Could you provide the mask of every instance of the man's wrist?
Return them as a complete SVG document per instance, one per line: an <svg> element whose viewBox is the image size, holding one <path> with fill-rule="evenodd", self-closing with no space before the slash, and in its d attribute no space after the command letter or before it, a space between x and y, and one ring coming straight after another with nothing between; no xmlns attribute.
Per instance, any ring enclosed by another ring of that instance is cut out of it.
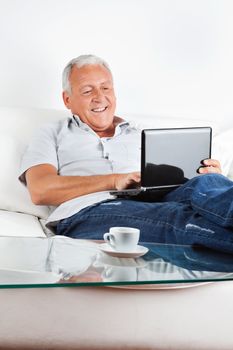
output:
<svg viewBox="0 0 233 350"><path fill-rule="evenodd" d="M119 176L118 174L111 174L110 179L111 179L110 184L111 182L111 189L117 189L117 180Z"/></svg>

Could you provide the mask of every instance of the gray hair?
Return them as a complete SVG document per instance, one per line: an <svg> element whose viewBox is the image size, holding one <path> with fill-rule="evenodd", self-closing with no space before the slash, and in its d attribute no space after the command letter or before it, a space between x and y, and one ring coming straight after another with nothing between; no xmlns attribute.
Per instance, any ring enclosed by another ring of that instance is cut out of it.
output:
<svg viewBox="0 0 233 350"><path fill-rule="evenodd" d="M74 65L79 68L80 68L86 65L101 65L103 66L111 72L110 68L106 61L99 57L94 55L89 54L87 55L82 55L72 59L66 66L63 71L62 78L62 85L63 91L65 91L69 94L71 94L71 87L69 78L71 73L71 71Z"/></svg>

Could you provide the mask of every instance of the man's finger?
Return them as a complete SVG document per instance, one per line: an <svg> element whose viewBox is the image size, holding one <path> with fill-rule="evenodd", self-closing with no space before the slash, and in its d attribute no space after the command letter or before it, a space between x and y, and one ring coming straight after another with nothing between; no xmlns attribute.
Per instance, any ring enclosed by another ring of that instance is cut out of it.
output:
<svg viewBox="0 0 233 350"><path fill-rule="evenodd" d="M211 166L220 168L220 162L218 160L212 159L206 159L202 161L203 165L207 166Z"/></svg>

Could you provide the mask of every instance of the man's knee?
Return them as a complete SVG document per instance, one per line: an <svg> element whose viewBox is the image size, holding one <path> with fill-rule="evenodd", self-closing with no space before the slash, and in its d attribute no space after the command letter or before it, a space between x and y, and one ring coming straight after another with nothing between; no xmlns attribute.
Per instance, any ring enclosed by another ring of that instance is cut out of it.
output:
<svg viewBox="0 0 233 350"><path fill-rule="evenodd" d="M232 187L233 183L233 182L226 177L221 174L213 173L208 173L210 174L205 174L195 177L192 184L194 188L205 189L207 190L209 187L209 189L222 188L227 188Z"/></svg>

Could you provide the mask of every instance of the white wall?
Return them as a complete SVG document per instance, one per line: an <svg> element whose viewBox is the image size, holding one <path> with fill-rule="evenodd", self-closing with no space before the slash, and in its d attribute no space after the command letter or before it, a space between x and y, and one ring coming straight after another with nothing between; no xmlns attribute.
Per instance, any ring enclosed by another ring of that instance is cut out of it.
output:
<svg viewBox="0 0 233 350"><path fill-rule="evenodd" d="M64 66L70 59L84 53L93 53L101 56L109 62L113 71L118 99L118 113L134 113L179 116L191 116L204 119L212 118L219 121L225 118L232 126L233 102L233 0L6 0L0 0L0 105L6 105L52 108L62 108L60 76Z"/></svg>

